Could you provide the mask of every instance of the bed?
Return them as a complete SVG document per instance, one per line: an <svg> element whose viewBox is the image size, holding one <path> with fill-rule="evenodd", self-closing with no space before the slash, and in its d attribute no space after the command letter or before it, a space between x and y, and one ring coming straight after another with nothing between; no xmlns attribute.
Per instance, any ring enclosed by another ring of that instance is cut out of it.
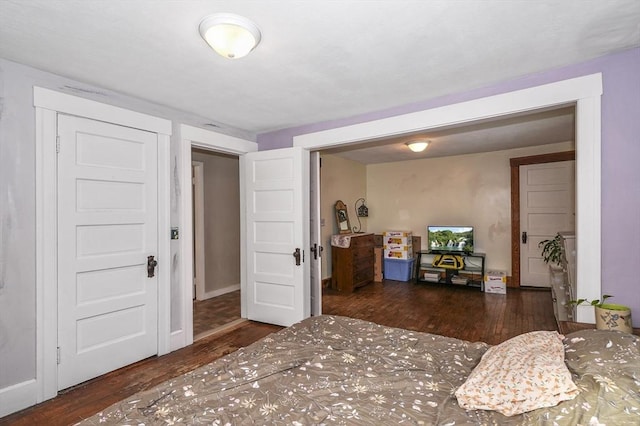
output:
<svg viewBox="0 0 640 426"><path fill-rule="evenodd" d="M307 425L335 424L374 425L400 424L439 425L603 425L640 425L640 355L638 337L620 332L586 330L567 335L561 343L565 367L575 388L570 398L554 406L535 409L521 414L506 415L494 410L461 408L456 393L475 376L480 376L480 365L490 358L490 345L383 326L357 319L335 316L321 316L310 318L269 336L209 364L126 399L83 421L83 425L120 424ZM488 367L506 371L511 370L493 359ZM522 349L524 344L514 340L514 347ZM547 339L552 337L554 332L544 332ZM545 377L541 383L550 383Z"/></svg>

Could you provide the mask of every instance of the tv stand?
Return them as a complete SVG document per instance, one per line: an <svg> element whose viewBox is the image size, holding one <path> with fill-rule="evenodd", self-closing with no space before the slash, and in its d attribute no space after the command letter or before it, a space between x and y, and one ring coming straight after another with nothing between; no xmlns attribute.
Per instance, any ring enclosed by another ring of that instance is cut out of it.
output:
<svg viewBox="0 0 640 426"><path fill-rule="evenodd" d="M478 288L484 292L485 257L485 253L441 253L428 250L417 252L416 269L416 276L417 282L443 283ZM433 260L439 255L445 255L460 256L465 264L461 267L454 266L444 267L433 266Z"/></svg>

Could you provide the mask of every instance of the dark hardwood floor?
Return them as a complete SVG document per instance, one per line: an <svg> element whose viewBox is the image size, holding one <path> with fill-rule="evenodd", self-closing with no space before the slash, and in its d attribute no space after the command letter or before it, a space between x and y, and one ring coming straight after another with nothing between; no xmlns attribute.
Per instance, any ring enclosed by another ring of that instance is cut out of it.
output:
<svg viewBox="0 0 640 426"><path fill-rule="evenodd" d="M523 290L509 289L507 295L488 294L462 287L405 282L387 281L383 283L374 283L358 289L353 294L341 294L326 288L323 297L323 313L354 317L389 326L440 334L472 341L482 341L495 344L521 333L536 330L556 330L557 326L553 315L550 292L541 290ZM56 398L0 419L1 425L63 425L72 424L94 414L110 405L135 393L212 361L282 328L281 327L253 322L248 322L227 333L199 340L191 346L160 357L153 357L82 384L63 392Z"/></svg>
<svg viewBox="0 0 640 426"><path fill-rule="evenodd" d="M217 329L241 319L241 311L240 290L236 290L222 295L201 301L193 301L193 329L194 339L197 339Z"/></svg>
<svg viewBox="0 0 640 426"><path fill-rule="evenodd" d="M536 330L558 330L554 315L550 291L535 289L509 289L506 295L484 293L469 287L439 284L384 281L384 283L374 283L360 288L350 294L341 294L335 290L325 289L323 296L323 313L348 316L378 323L384 325L437 334L473 341L482 341L492 344L496 344L522 333Z"/></svg>

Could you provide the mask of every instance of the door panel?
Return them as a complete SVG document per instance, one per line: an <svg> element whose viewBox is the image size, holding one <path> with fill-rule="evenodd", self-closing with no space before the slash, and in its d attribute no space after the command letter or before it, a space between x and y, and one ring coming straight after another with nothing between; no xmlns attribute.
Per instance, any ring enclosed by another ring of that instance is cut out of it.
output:
<svg viewBox="0 0 640 426"><path fill-rule="evenodd" d="M63 389L140 360L157 353L157 277L147 278L147 256L157 256L157 134L87 119L60 115L58 119L60 150L58 157L58 341L60 356L58 371L58 389Z"/></svg>
<svg viewBox="0 0 640 426"><path fill-rule="evenodd" d="M309 316L310 305L308 254L309 229L303 225L308 223L308 173L309 153L301 148L289 148L247 154L240 160L244 162L246 189L247 283L247 317L252 320L288 326ZM300 249L300 264L296 266L295 249Z"/></svg>
<svg viewBox="0 0 640 426"><path fill-rule="evenodd" d="M539 245L541 241L553 238L558 232L575 230L575 160L567 161L520 166L520 199L521 231L527 234L526 242L521 241L521 286L527 286L550 287L549 266L543 262Z"/></svg>

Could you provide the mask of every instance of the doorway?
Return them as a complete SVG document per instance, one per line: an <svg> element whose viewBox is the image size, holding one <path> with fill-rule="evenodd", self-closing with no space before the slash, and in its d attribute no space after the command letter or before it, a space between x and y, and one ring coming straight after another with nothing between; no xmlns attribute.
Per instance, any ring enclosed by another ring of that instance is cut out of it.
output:
<svg viewBox="0 0 640 426"><path fill-rule="evenodd" d="M147 234L161 235L170 228L169 143L171 131L171 121L154 117L39 87L34 87L34 105L36 109L36 162L36 220L38 224L36 238L36 294L37 298L36 321L37 336L36 347L38 358L36 365L36 380L32 381L28 390L19 390L25 399L28 394L31 401L39 402L56 396L58 389L58 318L59 314L58 297L58 223L57 212L58 198L57 141L58 137L57 118L62 113L86 119L149 132L156 135L156 140L157 218L155 225ZM157 265L152 278L156 278L155 314L155 353L162 355L170 352L170 270L170 245L168 239L157 238ZM104 190L90 194L96 203L100 202L99 195L104 195ZM97 160L105 162L122 160L111 155ZM82 154L99 155L92 148ZM131 239L133 234L125 232L122 237ZM132 161L134 156L126 156L125 161ZM147 268L142 268L144 276L148 274ZM134 184L133 192L141 187ZM142 262L146 265L147 257Z"/></svg>
<svg viewBox="0 0 640 426"><path fill-rule="evenodd" d="M194 340L209 336L233 326L241 321L240 293L240 215L239 156L220 153L192 147L191 155L193 167L192 184L192 210L194 251L193 336Z"/></svg>
<svg viewBox="0 0 640 426"><path fill-rule="evenodd" d="M485 119L564 105L576 105L576 150L580 151L580 161L576 161L576 211L579 215L576 219L577 271L577 298L597 298L601 292L601 253L600 244L601 228L600 224L601 214L601 173L600 140L602 81L602 74L592 74L486 97L405 114L294 136L292 145L311 150L320 150L360 143L377 138L394 136ZM577 321L582 322L594 322L593 309L577 309Z"/></svg>
<svg viewBox="0 0 640 426"><path fill-rule="evenodd" d="M549 154L516 158L510 159L511 179L511 230L512 252L512 274L510 286L514 287L518 287L522 285L522 246L533 246L528 237L523 238L524 225L521 221L521 199L520 172L521 166L556 163L571 161L575 162L575 151L568 151ZM574 195L574 200L572 208L573 218L572 227L575 231L575 179L573 185ZM555 230L558 231L564 231L565 229ZM548 270L545 266L544 271Z"/></svg>

